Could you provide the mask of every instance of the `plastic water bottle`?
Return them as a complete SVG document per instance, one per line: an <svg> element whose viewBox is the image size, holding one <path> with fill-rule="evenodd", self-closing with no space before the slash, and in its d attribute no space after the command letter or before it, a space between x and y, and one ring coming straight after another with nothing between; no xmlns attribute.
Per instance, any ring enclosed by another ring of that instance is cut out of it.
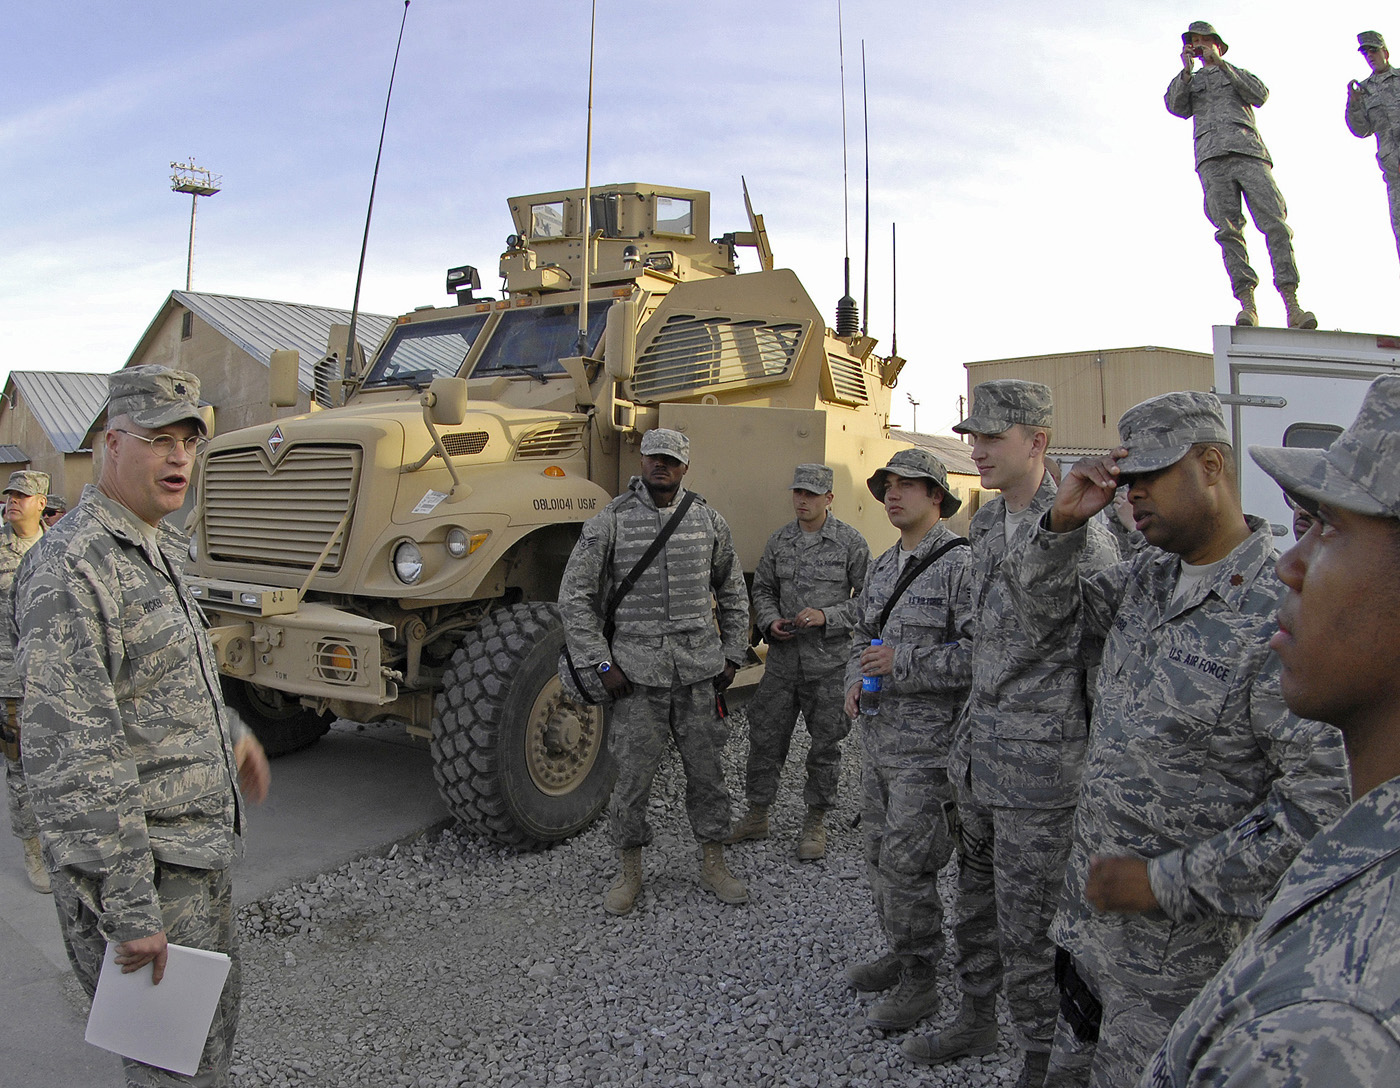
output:
<svg viewBox="0 0 1400 1088"><path fill-rule="evenodd" d="M878 676L863 676L861 682L861 691L859 697L859 711L861 715L872 716L878 714L881 699L882 677ZM871 647L882 645L882 639L871 639Z"/></svg>

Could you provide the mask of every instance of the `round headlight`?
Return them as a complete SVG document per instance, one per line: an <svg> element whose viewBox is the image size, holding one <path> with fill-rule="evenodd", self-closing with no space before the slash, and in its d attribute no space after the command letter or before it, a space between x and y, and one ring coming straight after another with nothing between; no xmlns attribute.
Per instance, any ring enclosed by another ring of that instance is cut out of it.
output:
<svg viewBox="0 0 1400 1088"><path fill-rule="evenodd" d="M446 548L450 556L454 558L464 558L469 552L469 539L465 531L459 528L451 528L446 535Z"/></svg>
<svg viewBox="0 0 1400 1088"><path fill-rule="evenodd" d="M393 550L393 571L400 581L408 585L416 584L421 578L423 573L423 560L421 551L416 543L410 540L406 540L399 543Z"/></svg>
<svg viewBox="0 0 1400 1088"><path fill-rule="evenodd" d="M190 562L198 562L198 541L197 534L191 533L187 550Z"/></svg>

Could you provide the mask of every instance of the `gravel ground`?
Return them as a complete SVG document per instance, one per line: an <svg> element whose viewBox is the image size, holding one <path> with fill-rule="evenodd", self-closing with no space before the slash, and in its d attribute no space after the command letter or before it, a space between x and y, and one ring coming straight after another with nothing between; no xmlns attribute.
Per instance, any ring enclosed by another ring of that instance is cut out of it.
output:
<svg viewBox="0 0 1400 1088"><path fill-rule="evenodd" d="M853 993L841 975L845 965L883 953L854 829L860 752L855 734L848 738L840 807L829 822L827 858L811 864L795 860L806 736L799 724L768 839L728 848L730 869L749 885L750 904L731 908L697 887L699 851L684 816L682 771L674 752L663 762L650 799L656 842L644 852L645 889L637 909L624 919L606 915L600 902L616 871L604 820L570 842L536 854L512 854L452 830L424 837L274 895L239 912L245 983L234 1067L234 1085L448 1088L479 1085L848 1086L931 1084L1010 1087L1021 1063L1002 1008L1002 1044L994 1055L935 1069L910 1066L898 1051L899 1036L870 1029L863 1020L870 997ZM736 819L742 812L742 765L748 747L745 712L736 709L726 760ZM943 1012L950 1015L958 1000L945 972Z"/></svg>

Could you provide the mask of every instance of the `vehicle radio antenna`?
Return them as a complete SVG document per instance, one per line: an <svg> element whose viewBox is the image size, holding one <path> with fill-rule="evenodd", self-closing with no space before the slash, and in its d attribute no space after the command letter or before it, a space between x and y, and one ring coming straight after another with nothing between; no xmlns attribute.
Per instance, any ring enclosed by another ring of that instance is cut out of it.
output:
<svg viewBox="0 0 1400 1088"><path fill-rule="evenodd" d="M592 246L591 203L591 150L594 72L594 54L596 27L596 0L593 0L590 30L584 187L583 204L583 258L581 303L579 309L579 330L576 351L576 355L583 357L587 354L588 306L589 276Z"/></svg>
<svg viewBox="0 0 1400 1088"><path fill-rule="evenodd" d="M849 192L847 154L846 103L844 79L844 43L841 4L838 0L838 52L840 81L843 181L843 227L845 238L844 277L844 294L837 304L836 333L838 337L849 338L859 333L859 318L858 307L850 292L849 213Z"/></svg>
<svg viewBox="0 0 1400 1088"><path fill-rule="evenodd" d="M860 331L863 337L868 333L869 304L870 258L870 165L868 111L868 93L866 77L865 43L862 39L861 46L863 110L865 187L864 198L864 259L863 296Z"/></svg>
<svg viewBox="0 0 1400 1088"><path fill-rule="evenodd" d="M892 320L890 353L892 357L898 357L897 342L897 243L896 224L892 222L891 228L892 250Z"/></svg>
<svg viewBox="0 0 1400 1088"><path fill-rule="evenodd" d="M387 123L389 108L410 0L404 0L404 9L387 92L376 159L368 204L351 313L346 337L346 358L342 365L342 374L351 377L349 369L355 365L356 327L371 218Z"/></svg>

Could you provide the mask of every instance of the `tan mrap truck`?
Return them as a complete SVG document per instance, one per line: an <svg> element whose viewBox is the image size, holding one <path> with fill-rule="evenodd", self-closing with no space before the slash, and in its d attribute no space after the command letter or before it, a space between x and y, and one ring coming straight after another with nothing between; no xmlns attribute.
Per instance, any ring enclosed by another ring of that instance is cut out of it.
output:
<svg viewBox="0 0 1400 1088"><path fill-rule="evenodd" d="M658 426L679 429L692 440L692 466L685 482L726 516L746 573L753 571L769 533L792 516L788 488L795 463L826 462L836 469L837 512L882 549L894 534L863 481L898 447L888 437L889 400L902 359L877 357L846 306L840 335L832 332L793 272L774 268L761 218L749 213L750 230L710 240L707 192L627 183L596 188L588 198L593 228L585 290L584 200L581 188L510 199L514 230L500 259L501 298L475 298L478 275L468 266L448 274L456 305L421 308L398 319L365 365L341 367L346 350L321 361L317 397L329 407L214 438L201 465L192 527L192 584L205 609L228 694L274 752L302 746L322 735L330 714L362 722L392 718L430 738L437 779L450 809L463 824L502 844L530 847L565 838L589 824L604 807L615 775L605 744L606 714L563 699L555 670L563 635L555 604L561 572L581 529L638 472L641 433ZM737 275L735 246L756 247L763 270ZM295 353L278 353L272 383L295 382Z"/></svg>

